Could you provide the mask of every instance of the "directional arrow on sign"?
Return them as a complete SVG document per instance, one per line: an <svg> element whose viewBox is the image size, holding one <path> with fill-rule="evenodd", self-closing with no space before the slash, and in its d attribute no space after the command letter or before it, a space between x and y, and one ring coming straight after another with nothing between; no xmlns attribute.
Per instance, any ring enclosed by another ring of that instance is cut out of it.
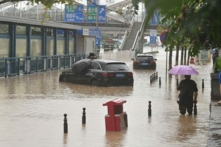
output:
<svg viewBox="0 0 221 147"><path fill-rule="evenodd" d="M104 10L104 8L101 8L100 15Z"/></svg>

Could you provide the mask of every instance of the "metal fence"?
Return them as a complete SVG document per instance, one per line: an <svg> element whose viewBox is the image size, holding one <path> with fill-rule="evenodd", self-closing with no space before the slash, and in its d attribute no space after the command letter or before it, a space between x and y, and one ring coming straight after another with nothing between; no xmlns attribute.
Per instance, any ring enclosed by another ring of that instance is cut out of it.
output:
<svg viewBox="0 0 221 147"><path fill-rule="evenodd" d="M19 75L34 73L41 72L49 70L56 70L64 68L70 68L73 63L86 57L85 54L74 54L70 55L61 55L47 56L31 57L3 58L0 59L0 77L7 77Z"/></svg>

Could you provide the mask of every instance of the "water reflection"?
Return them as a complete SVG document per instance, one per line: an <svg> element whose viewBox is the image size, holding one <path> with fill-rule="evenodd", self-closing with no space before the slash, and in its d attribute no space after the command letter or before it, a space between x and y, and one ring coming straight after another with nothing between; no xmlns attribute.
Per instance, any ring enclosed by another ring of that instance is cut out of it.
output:
<svg viewBox="0 0 221 147"><path fill-rule="evenodd" d="M133 91L133 86L128 86L110 87L97 87L88 85L84 85L69 83L60 83L65 89L71 91L71 93L77 96L78 97L86 97L90 96L91 97L107 97L112 96L110 97L116 96L118 97L127 96L131 95Z"/></svg>
<svg viewBox="0 0 221 147"><path fill-rule="evenodd" d="M63 143L65 146L68 142L68 134L64 133L63 138Z"/></svg>
<svg viewBox="0 0 221 147"><path fill-rule="evenodd" d="M124 130L120 132L115 132L107 131L105 136L106 142L106 146L109 147L116 147L123 146L124 137L126 133L126 130Z"/></svg>
<svg viewBox="0 0 221 147"><path fill-rule="evenodd" d="M196 132L196 128L197 122L196 122L197 120L195 116L188 115L186 116L180 115L178 119L178 121L177 126L178 126L177 130L177 134L175 134L176 138L175 140L182 142L188 140L192 137L193 137Z"/></svg>

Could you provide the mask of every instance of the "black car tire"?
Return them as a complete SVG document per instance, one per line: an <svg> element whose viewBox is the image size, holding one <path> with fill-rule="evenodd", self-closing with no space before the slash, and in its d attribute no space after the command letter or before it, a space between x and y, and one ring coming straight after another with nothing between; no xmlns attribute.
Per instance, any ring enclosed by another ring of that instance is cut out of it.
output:
<svg viewBox="0 0 221 147"><path fill-rule="evenodd" d="M98 86L98 84L97 80L92 80L90 84L90 85L94 86Z"/></svg>
<svg viewBox="0 0 221 147"><path fill-rule="evenodd" d="M62 82L66 82L66 79L64 75L62 75L59 77L59 81Z"/></svg>
<svg viewBox="0 0 221 147"><path fill-rule="evenodd" d="M65 77L63 76L65 75L60 75L59 80L59 82L64 82Z"/></svg>

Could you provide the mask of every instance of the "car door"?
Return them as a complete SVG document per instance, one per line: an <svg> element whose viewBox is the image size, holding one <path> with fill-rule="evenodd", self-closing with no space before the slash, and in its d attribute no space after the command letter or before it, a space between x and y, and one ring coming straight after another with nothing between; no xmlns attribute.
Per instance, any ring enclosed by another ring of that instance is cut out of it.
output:
<svg viewBox="0 0 221 147"><path fill-rule="evenodd" d="M82 72L78 75L78 82L81 84L90 84L90 81L92 73L91 71L93 68L94 62L92 61L90 65L89 69L87 69Z"/></svg>
<svg viewBox="0 0 221 147"><path fill-rule="evenodd" d="M101 68L99 64L96 62L92 62L90 67L84 78L84 83L86 83L90 84L91 79L96 79L95 74L96 76L96 73L100 72Z"/></svg>

